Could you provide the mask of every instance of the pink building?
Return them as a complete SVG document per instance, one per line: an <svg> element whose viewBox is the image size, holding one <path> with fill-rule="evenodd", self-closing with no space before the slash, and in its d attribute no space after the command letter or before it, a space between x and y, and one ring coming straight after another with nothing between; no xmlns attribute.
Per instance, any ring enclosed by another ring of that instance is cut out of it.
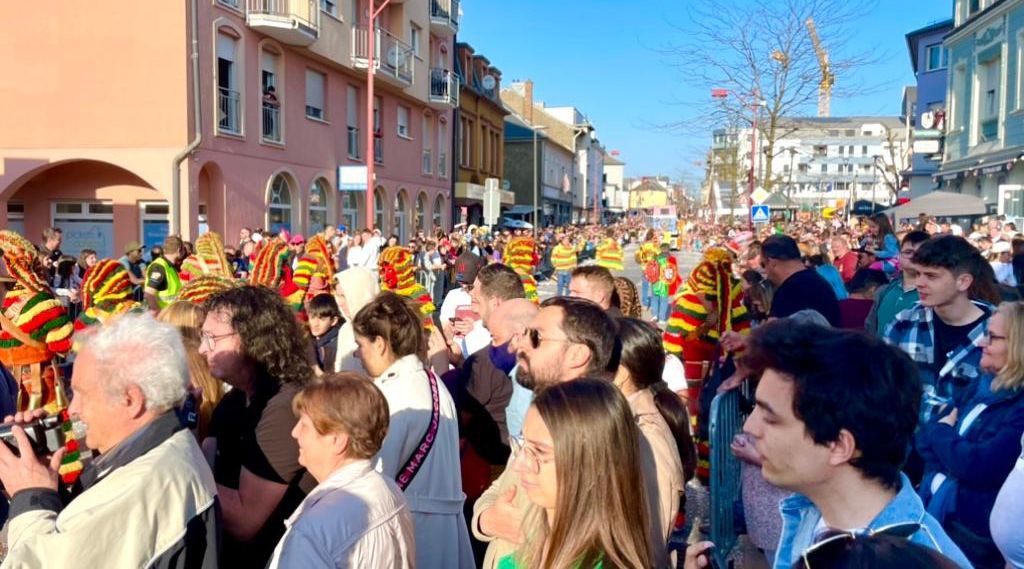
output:
<svg viewBox="0 0 1024 569"><path fill-rule="evenodd" d="M329 223L363 228L366 218L365 191L338 191L339 167L361 166L372 153L376 165L375 226L406 239L417 230L450 225L452 110L458 103L458 83L452 71L453 39L458 26L458 0L392 0L380 15L376 56L373 149L365 149L368 0L194 0L146 3L144 11L132 0L57 1L44 10L24 2L0 2L0 53L7 54L0 80L0 227L13 227L37 242L43 228L53 225L64 229L66 252L89 247L114 257L129 240L155 244L170 230L192 239L209 227L233 241L241 227L289 228L294 233L313 233Z"/></svg>

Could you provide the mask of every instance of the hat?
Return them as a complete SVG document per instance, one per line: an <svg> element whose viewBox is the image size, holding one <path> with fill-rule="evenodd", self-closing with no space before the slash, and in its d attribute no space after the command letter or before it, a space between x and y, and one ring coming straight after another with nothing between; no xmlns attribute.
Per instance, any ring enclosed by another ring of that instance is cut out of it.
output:
<svg viewBox="0 0 1024 569"><path fill-rule="evenodd" d="M135 251L140 251L144 249L143 245L136 241L131 241L126 244L124 250L124 254L128 254Z"/></svg>
<svg viewBox="0 0 1024 569"><path fill-rule="evenodd" d="M347 226L346 226L342 224L337 226L338 231L344 232L347 231Z"/></svg>
<svg viewBox="0 0 1024 569"><path fill-rule="evenodd" d="M1011 244L1006 241L998 241L992 245L991 250L992 253L1005 253L1011 251Z"/></svg>
<svg viewBox="0 0 1024 569"><path fill-rule="evenodd" d="M485 264L483 259L476 255L469 252L465 252L457 258L455 262L455 279L458 284L464 285L473 283L479 271Z"/></svg>
<svg viewBox="0 0 1024 569"><path fill-rule="evenodd" d="M295 234L289 241L289 245L300 245L305 243L304 237L300 234Z"/></svg>

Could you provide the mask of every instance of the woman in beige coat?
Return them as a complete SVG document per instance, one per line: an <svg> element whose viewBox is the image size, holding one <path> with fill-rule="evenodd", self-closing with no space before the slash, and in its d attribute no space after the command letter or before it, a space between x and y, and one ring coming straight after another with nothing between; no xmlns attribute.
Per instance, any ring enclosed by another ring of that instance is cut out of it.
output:
<svg viewBox="0 0 1024 569"><path fill-rule="evenodd" d="M657 483L657 496L650 496L653 526L662 528L662 545L666 545L679 509L686 481L693 476L696 464L696 453L692 440L686 408L676 394L671 391L662 379L665 358L659 331L647 322L633 318L619 318L619 336L622 348L620 362L613 381L627 399L641 432L653 451Z"/></svg>

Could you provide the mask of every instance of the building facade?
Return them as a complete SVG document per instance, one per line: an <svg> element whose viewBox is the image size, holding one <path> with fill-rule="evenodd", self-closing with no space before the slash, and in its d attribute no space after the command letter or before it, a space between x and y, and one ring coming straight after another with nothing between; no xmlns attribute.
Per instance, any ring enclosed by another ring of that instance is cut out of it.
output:
<svg viewBox="0 0 1024 569"><path fill-rule="evenodd" d="M490 178L498 180L499 185L504 179L504 128L506 111L500 97L501 73L486 57L475 53L469 44L459 42L456 46L456 71L460 79L460 94L456 120L455 143L458 159L458 165L454 197L458 212L458 221L476 225L484 224L483 206L486 180ZM503 191L501 202L506 208L514 205L514 194L510 191Z"/></svg>
<svg viewBox="0 0 1024 569"><path fill-rule="evenodd" d="M0 12L0 50L16 54L0 82L0 91L9 94L0 114L0 224L23 231L34 240L46 226L62 227L68 252L87 246L113 257L129 240L154 244L170 231L191 239L206 229L222 232L229 242L242 226L311 233L333 223L364 227L369 206L376 227L405 239L417 229L450 224L452 112L459 98L453 60L459 10L457 0L413 0L391 4L379 15L374 67L373 125L367 125L368 0L267 2L262 0L194 0L178 3L157 3L142 11L123 0L93 6L66 1L44 12L22 3L3 4ZM365 191L338 191L339 167L364 165L373 156L377 180L373 203L366 204ZM373 149L364 148L368 127L374 131Z"/></svg>
<svg viewBox="0 0 1024 569"><path fill-rule="evenodd" d="M910 198L917 197L935 189L937 185L934 179L942 156L940 145L942 123L946 114L947 52L943 44L943 38L953 27L953 20L944 20L907 33L906 39L912 67L916 80L915 88L909 91L905 103L905 114L910 120L912 153L907 174Z"/></svg>
<svg viewBox="0 0 1024 569"><path fill-rule="evenodd" d="M957 0L954 7L954 26L944 40L949 66L946 122L943 161L936 178L941 188L978 196L985 200L989 213L999 213L1019 220L1024 217L1022 190L1024 186L1024 119L1024 34L1024 0Z"/></svg>
<svg viewBox="0 0 1024 569"><path fill-rule="evenodd" d="M625 171L625 163L618 155L618 151L614 151L605 156L603 162L603 176L605 211L605 219L621 216L629 210L629 192L626 186Z"/></svg>
<svg viewBox="0 0 1024 569"><path fill-rule="evenodd" d="M525 217L534 223L533 208L536 199L539 225L544 227L571 223L572 209L571 178L574 166L573 152L548 137L546 130L531 125L514 114L509 114L505 120L505 173L513 193L515 205L508 213Z"/></svg>

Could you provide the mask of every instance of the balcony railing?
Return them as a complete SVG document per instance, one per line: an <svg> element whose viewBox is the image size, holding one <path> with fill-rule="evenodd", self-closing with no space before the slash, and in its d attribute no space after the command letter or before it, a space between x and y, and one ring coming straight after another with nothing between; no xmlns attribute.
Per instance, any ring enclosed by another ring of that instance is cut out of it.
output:
<svg viewBox="0 0 1024 569"><path fill-rule="evenodd" d="M218 126L221 131L237 134L241 134L240 107L240 93L231 89L219 88L218 97L218 103L219 117Z"/></svg>
<svg viewBox="0 0 1024 569"><path fill-rule="evenodd" d="M281 142L280 106L264 103L262 106L262 139L273 142Z"/></svg>
<svg viewBox="0 0 1024 569"><path fill-rule="evenodd" d="M447 37L454 34L458 31L459 23L459 0L431 0L431 31L436 34Z"/></svg>
<svg viewBox="0 0 1024 569"><path fill-rule="evenodd" d="M249 26L285 43L292 45L307 46L313 43L319 36L320 20L320 0L246 0L246 21Z"/></svg>
<svg viewBox="0 0 1024 569"><path fill-rule="evenodd" d="M411 46L403 42L386 30L379 28L374 33L374 67L376 73L404 87L410 85L413 81L413 52ZM353 64L357 67L366 68L368 60L367 39L369 32L367 26L359 26L354 28L353 39Z"/></svg>
<svg viewBox="0 0 1024 569"><path fill-rule="evenodd" d="M430 88L429 99L431 103L446 107L454 107L458 106L459 89L459 80L458 75L451 71L439 68L432 68L430 71Z"/></svg>

